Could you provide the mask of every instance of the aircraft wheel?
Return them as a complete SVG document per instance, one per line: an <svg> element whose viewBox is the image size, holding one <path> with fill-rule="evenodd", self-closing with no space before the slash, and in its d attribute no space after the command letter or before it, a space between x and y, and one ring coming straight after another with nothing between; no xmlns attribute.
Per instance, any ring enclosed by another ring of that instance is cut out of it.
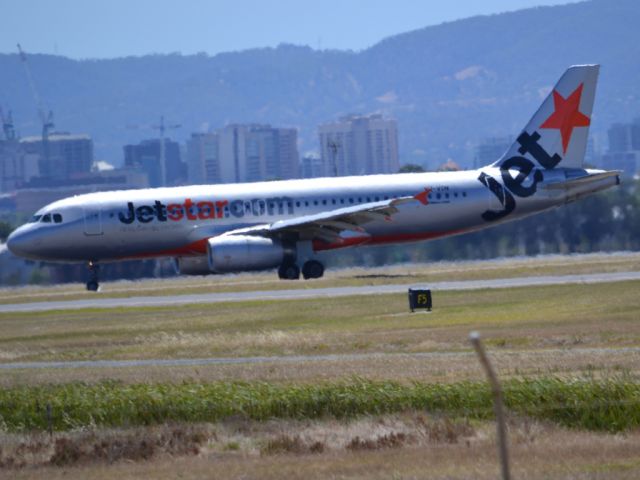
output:
<svg viewBox="0 0 640 480"><path fill-rule="evenodd" d="M303 266L302 272L304 279L314 279L321 278L323 275L325 270L324 265L320 262L315 260L311 260L306 262Z"/></svg>
<svg viewBox="0 0 640 480"><path fill-rule="evenodd" d="M98 291L99 287L99 283L97 281L91 280L92 281L88 281L86 285L86 289L89 291Z"/></svg>
<svg viewBox="0 0 640 480"><path fill-rule="evenodd" d="M281 266L278 271L279 278L287 280L295 280L299 279L300 275L300 271L299 267L295 264L287 264Z"/></svg>

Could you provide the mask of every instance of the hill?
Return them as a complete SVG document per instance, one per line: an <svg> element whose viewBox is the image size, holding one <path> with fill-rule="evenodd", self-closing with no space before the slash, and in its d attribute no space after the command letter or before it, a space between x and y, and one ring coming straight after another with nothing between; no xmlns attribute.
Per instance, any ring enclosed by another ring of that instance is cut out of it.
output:
<svg viewBox="0 0 640 480"><path fill-rule="evenodd" d="M57 129L90 133L94 138L98 157L114 163L122 162L122 144L154 135L152 130L132 130L126 126L154 124L162 113L170 122L183 124L172 136L183 141L192 132L233 122L263 122L300 128L301 151L318 150L316 126L346 113L381 111L399 119L401 160L434 166L450 157L463 164L472 160L474 144L486 136L514 134L523 126L543 96L569 64L599 63L603 65L593 121L594 131L601 139L612 121L629 120L640 113L640 5L634 0L594 0L561 6L533 8L516 12L470 18L409 32L386 39L361 52L325 51L290 45L215 55L155 55L104 60L76 60L47 55L31 55L29 61L41 95L55 111ZM0 105L12 107L19 132L24 135L38 133L35 108L17 55L0 55Z"/></svg>

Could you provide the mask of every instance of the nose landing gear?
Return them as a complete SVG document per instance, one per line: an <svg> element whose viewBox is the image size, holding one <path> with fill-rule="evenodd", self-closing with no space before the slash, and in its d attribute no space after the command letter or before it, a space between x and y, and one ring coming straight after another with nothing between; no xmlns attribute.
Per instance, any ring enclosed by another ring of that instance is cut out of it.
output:
<svg viewBox="0 0 640 480"><path fill-rule="evenodd" d="M86 289L89 291L98 291L99 287L98 275L99 271L99 266L93 262L88 262L89 275L89 279L86 284Z"/></svg>

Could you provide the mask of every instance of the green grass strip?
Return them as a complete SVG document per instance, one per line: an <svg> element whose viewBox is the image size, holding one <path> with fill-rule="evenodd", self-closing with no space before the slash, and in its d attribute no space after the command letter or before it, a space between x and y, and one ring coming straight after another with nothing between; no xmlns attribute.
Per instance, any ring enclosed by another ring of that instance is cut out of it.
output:
<svg viewBox="0 0 640 480"><path fill-rule="evenodd" d="M48 429L47 404L51 405L53 430L65 430L89 426L121 427L158 424L168 422L215 422L226 418L237 417L261 421L274 418L311 419L327 416L341 418L405 411L423 411L473 419L490 419L493 415L490 390L484 382L461 382L450 384L401 383L373 381L356 378L347 381L332 383L283 385L260 382L245 383L241 382L133 384L110 382L18 387L0 391L0 423L4 430L16 432ZM565 380L549 377L507 381L504 386L506 404L510 411L518 414L551 421L570 427L614 432L640 427L640 384L624 378L604 380Z"/></svg>

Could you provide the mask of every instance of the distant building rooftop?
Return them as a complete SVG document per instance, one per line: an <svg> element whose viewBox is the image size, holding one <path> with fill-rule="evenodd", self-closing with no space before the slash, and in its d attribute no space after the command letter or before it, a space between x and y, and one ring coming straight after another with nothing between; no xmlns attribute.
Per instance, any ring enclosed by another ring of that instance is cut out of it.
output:
<svg viewBox="0 0 640 480"><path fill-rule="evenodd" d="M87 134L72 134L61 132L51 134L48 138L49 142L63 141L86 140L91 140L91 137ZM42 136L30 136L28 137L24 137L20 139L20 143L34 143L42 141Z"/></svg>

